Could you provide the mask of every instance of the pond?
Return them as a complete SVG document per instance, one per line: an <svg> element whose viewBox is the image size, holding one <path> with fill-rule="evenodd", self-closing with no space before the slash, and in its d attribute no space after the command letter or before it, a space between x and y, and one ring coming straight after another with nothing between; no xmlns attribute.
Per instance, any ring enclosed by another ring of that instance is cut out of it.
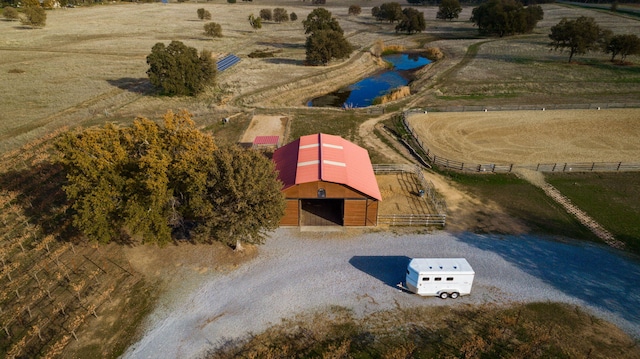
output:
<svg viewBox="0 0 640 359"><path fill-rule="evenodd" d="M406 86L410 81L409 72L420 68L432 62L424 57L413 54L394 54L385 56L382 59L392 64L394 68L379 72L356 83L326 95L315 98L309 101L307 105L311 107L321 107L325 106L338 107L348 107L352 108L361 107L366 107L372 105L375 98L385 95L391 90L402 86Z"/></svg>

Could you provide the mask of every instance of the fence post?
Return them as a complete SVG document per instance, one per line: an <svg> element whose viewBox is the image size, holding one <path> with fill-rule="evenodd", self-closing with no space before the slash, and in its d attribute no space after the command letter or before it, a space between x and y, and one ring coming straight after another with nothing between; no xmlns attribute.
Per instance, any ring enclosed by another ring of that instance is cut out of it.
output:
<svg viewBox="0 0 640 359"><path fill-rule="evenodd" d="M565 163L562 171L563 172L567 171L566 170L567 163Z"/></svg>
<svg viewBox="0 0 640 359"><path fill-rule="evenodd" d="M595 162L593 162L591 167L591 171L593 171L595 164Z"/></svg>
<svg viewBox="0 0 640 359"><path fill-rule="evenodd" d="M513 164L510 164L510 167L509 172L512 172L513 166Z"/></svg>
<svg viewBox="0 0 640 359"><path fill-rule="evenodd" d="M557 163L554 163L554 165L551 172L555 172L555 170Z"/></svg>
<svg viewBox="0 0 640 359"><path fill-rule="evenodd" d="M619 171L621 164L621 163L620 161L617 167L617 170L615 171Z"/></svg>

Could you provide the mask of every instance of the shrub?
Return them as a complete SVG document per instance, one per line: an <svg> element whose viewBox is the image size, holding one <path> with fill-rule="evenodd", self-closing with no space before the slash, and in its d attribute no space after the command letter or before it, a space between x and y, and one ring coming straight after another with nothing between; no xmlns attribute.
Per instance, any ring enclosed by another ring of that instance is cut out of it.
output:
<svg viewBox="0 0 640 359"><path fill-rule="evenodd" d="M17 10L14 8L9 6L4 8L3 13L4 18L8 20L17 20L19 19L19 15Z"/></svg>
<svg viewBox="0 0 640 359"><path fill-rule="evenodd" d="M204 30L206 35L210 37L222 37L222 29L220 24L213 22L211 22L204 25Z"/></svg>
<svg viewBox="0 0 640 359"><path fill-rule="evenodd" d="M357 16L358 15L361 13L361 7L357 5L350 5L348 9L348 14L351 15Z"/></svg>
<svg viewBox="0 0 640 359"><path fill-rule="evenodd" d="M20 20L24 25L28 25L34 27L41 27L45 26L46 22L46 15L45 11L42 7L38 6L29 6L24 9L24 13L25 17Z"/></svg>
<svg viewBox="0 0 640 359"><path fill-rule="evenodd" d="M211 13L207 10L203 8L199 8L197 11L198 18L201 20L209 20L212 18Z"/></svg>
<svg viewBox="0 0 640 359"><path fill-rule="evenodd" d="M425 50L425 57L433 61L436 61L441 59L445 56L439 48L437 48L430 47Z"/></svg>
<svg viewBox="0 0 640 359"><path fill-rule="evenodd" d="M275 8L273 11L273 17L274 21L280 23L280 22L284 22L289 20L289 16L287 10L283 8Z"/></svg>
<svg viewBox="0 0 640 359"><path fill-rule="evenodd" d="M271 21L273 17L271 9L261 9L259 13L259 17L264 20L267 21Z"/></svg>
<svg viewBox="0 0 640 359"><path fill-rule="evenodd" d="M296 21L298 18L297 14L295 12L291 12L293 13L290 13L290 21Z"/></svg>

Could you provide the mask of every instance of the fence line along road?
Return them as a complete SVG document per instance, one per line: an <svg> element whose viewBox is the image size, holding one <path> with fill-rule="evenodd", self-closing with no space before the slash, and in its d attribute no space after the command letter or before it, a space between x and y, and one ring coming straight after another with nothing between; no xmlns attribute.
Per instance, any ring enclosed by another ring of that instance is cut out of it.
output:
<svg viewBox="0 0 640 359"><path fill-rule="evenodd" d="M410 173L414 174L417 178L424 193L424 200L435 209L436 214L405 214L383 215L378 215L378 224L386 224L392 226L420 226L439 225L444 227L446 223L446 204L437 194L433 183L425 178L420 167L416 165L400 164L373 164L374 174Z"/></svg>
<svg viewBox="0 0 640 359"><path fill-rule="evenodd" d="M407 121L408 116L413 113L426 113L426 110L413 109L403 113L402 118L403 125L427 157L427 160L434 164L444 168L466 172L493 173L508 173L519 168L532 170L542 172L609 172L632 171L640 171L640 162L572 162L548 163L526 164L483 164L464 162L454 160L439 156L431 152Z"/></svg>

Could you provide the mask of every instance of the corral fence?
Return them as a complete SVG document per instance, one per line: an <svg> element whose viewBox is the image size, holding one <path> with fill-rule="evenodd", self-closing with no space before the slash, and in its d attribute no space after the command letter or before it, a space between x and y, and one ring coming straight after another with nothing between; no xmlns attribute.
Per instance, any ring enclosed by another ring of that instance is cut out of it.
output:
<svg viewBox="0 0 640 359"><path fill-rule="evenodd" d="M402 119L403 126L412 137L415 142L422 150L426 156L427 160L433 164L443 168L466 172L493 173L509 173L519 168L543 172L607 172L630 171L640 171L640 162L572 162L550 163L522 164L483 164L464 162L454 160L439 156L432 152L428 147L420 138L410 125L407 119L411 114L422 113L427 113L426 109L414 109L403 112ZM501 107L505 110L514 110L513 108ZM519 106L522 111L528 106ZM611 103L608 108L612 108ZM465 106L468 111L469 106Z"/></svg>
<svg viewBox="0 0 640 359"><path fill-rule="evenodd" d="M400 164L374 164L373 169L375 174L411 173L416 176L422 189L422 195L424 199L431 207L435 209L436 214L406 214L378 215L378 223L393 226L420 226L439 225L444 227L446 222L446 204L437 194L433 183L425 178L420 167L416 165Z"/></svg>

